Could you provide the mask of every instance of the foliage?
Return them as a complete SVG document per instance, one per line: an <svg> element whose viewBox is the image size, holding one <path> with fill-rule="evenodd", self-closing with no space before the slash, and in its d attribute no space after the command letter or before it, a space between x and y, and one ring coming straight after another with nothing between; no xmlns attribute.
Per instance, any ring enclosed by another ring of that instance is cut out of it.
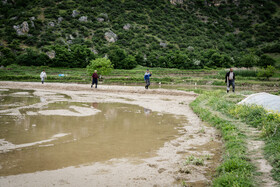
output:
<svg viewBox="0 0 280 187"><path fill-rule="evenodd" d="M38 53L35 51L31 49L27 49L26 51L27 52L16 57L16 63L20 65L35 66L37 66L48 65L51 60L49 58L46 54L42 53Z"/></svg>
<svg viewBox="0 0 280 187"><path fill-rule="evenodd" d="M2 46L0 46L0 65L6 66L11 64L14 63L15 63L15 56L9 48L6 48Z"/></svg>
<svg viewBox="0 0 280 187"><path fill-rule="evenodd" d="M259 66L261 67L274 66L276 62L274 59L267 55L262 55L260 58L258 65Z"/></svg>
<svg viewBox="0 0 280 187"><path fill-rule="evenodd" d="M269 78L273 76L276 72L276 68L270 65L268 65L266 69L264 69L260 70L257 74L258 77L266 77L267 80L269 80Z"/></svg>
<svg viewBox="0 0 280 187"><path fill-rule="evenodd" d="M136 62L136 58L134 56L130 55L128 55L126 51L118 47L117 47L110 49L108 56L109 54L109 58L114 66L114 68L119 69L131 69L135 68L137 64Z"/></svg>
<svg viewBox="0 0 280 187"><path fill-rule="evenodd" d="M70 68L77 67L86 67L89 63L91 60L95 59L95 56L93 52L92 52L84 45L74 44L76 45L72 45L69 49L67 46L60 45L56 45L49 48L52 50L54 50L55 54L55 58L53 59L51 64L49 64L49 66L54 67L72 67Z"/></svg>
<svg viewBox="0 0 280 187"><path fill-rule="evenodd" d="M240 101L244 97L240 95L233 95L218 93L207 93L202 96L198 96L205 98L204 102L208 102L211 107L214 111L218 111L226 115L235 119L239 119L249 125L259 129L262 137L265 142L264 151L267 159L273 167L273 176L276 181L280 182L280 166L279 162L280 158L280 114L276 112L269 112L260 106L252 105L237 105L236 103ZM235 170L241 166L252 167L244 163L240 160L232 164L228 163L224 166L219 167L218 171ZM231 186L236 183L229 183L232 177L224 176L225 177L220 177L215 180L213 184L227 184ZM226 148L229 148L238 152L241 147L243 143L240 140L236 141L236 140L231 144L226 143ZM240 177L234 180L238 181L244 176L235 172L231 173ZM238 186L247 186L245 183ZM236 137L236 133L234 136L229 136L232 138Z"/></svg>
<svg viewBox="0 0 280 187"><path fill-rule="evenodd" d="M106 58L98 58L96 59L91 61L89 65L88 65L86 69L87 69L87 73L91 76L96 69L98 73L100 75L106 75L110 74L110 73L113 69L113 65L112 65L110 60Z"/></svg>
<svg viewBox="0 0 280 187"><path fill-rule="evenodd" d="M25 1L21 0L16 2L10 1L6 4L2 4L0 10L1 17L0 24L0 42L13 53L14 57L26 53L25 48L32 48L39 55L44 48L53 48L57 53L57 58L50 61L40 63L55 67L85 67L89 62L97 57L103 57L107 54L116 69L122 68L129 69L134 68L137 64L143 66L188 69L198 69L206 67L214 68L219 67L241 66L250 67L256 64L262 67L273 65L272 61L264 56L259 61L255 60L264 53L279 53L279 38L280 34L279 21L279 9L274 1L257 0L259 1L245 0L236 4L229 1L224 1L218 5L213 1L184 1L184 4L176 6L167 1L152 1L148 0L136 1L131 0L99 1L88 1L84 0L78 1L67 0L63 1L53 1L49 0L43 1ZM29 34L18 36L13 26L20 25L25 21L29 22ZM117 35L117 41L113 43L107 42L104 35L109 29ZM6 65L12 64L15 58L1 58L1 64ZM93 48L99 53L93 57L88 51ZM80 16L88 16L88 22L79 21ZM72 17L73 10L77 10L80 14L76 17ZM128 23L132 26L127 31L122 27ZM60 17L64 18L61 22L57 21ZM50 21L56 24L50 27ZM99 22L97 18L105 19ZM87 50L82 46L86 44ZM36 19L31 21L32 16ZM253 56L243 54L253 54ZM72 45L80 45L75 47Z"/></svg>
<svg viewBox="0 0 280 187"><path fill-rule="evenodd" d="M228 121L224 119L219 117L213 113L209 109L205 107L205 103L212 102L208 105L214 104L213 100L219 101L221 97L221 92L206 92L200 96L190 104L195 113L197 113L203 121L206 121L217 128L221 130L222 137L225 141L226 145L225 150L223 162L217 169L217 176L213 182L213 186L253 186L253 177L254 168L246 156L246 152L247 150L245 140L245 136L235 125ZM227 105L227 102L222 104Z"/></svg>
<svg viewBox="0 0 280 187"><path fill-rule="evenodd" d="M252 54L249 54L243 55L240 61L241 66L249 68L250 67L256 66L257 65L259 60L258 56L255 55L251 53Z"/></svg>

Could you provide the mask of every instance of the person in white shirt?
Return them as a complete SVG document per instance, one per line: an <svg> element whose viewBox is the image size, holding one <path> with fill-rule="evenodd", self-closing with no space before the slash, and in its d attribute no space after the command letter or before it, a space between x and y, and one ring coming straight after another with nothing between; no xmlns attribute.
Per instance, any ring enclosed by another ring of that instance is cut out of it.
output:
<svg viewBox="0 0 280 187"><path fill-rule="evenodd" d="M230 85L232 85L232 91L235 92L235 73L233 72L233 68L230 68L230 71L226 73L225 79L225 83L227 83L227 93L228 93L230 89Z"/></svg>
<svg viewBox="0 0 280 187"><path fill-rule="evenodd" d="M47 76L45 70L43 70L40 75L41 81L43 85L44 83L44 81Z"/></svg>

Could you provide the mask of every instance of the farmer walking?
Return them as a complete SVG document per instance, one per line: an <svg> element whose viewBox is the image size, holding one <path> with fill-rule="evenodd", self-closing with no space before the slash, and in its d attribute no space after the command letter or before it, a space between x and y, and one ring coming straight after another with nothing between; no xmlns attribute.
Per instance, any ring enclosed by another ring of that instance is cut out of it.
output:
<svg viewBox="0 0 280 187"><path fill-rule="evenodd" d="M95 88L97 88L98 80L99 77L97 73L97 70L95 70L92 76L92 80L91 89L95 83Z"/></svg>
<svg viewBox="0 0 280 187"><path fill-rule="evenodd" d="M150 73L148 68L144 76L144 79L146 83L145 89L146 88L147 90L150 84L150 77L152 76L152 72L151 71Z"/></svg>
<svg viewBox="0 0 280 187"><path fill-rule="evenodd" d="M44 81L47 76L45 70L43 70L40 75L41 81L43 85L44 83Z"/></svg>
<svg viewBox="0 0 280 187"><path fill-rule="evenodd" d="M225 83L227 83L227 93L228 93L230 89L230 84L232 87L232 91L235 92L235 73L233 72L233 68L230 68L230 71L226 73L225 79Z"/></svg>

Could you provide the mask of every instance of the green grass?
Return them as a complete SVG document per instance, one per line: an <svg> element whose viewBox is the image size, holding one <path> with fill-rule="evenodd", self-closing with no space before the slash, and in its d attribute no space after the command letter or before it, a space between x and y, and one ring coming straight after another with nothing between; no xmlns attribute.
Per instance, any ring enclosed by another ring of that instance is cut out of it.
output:
<svg viewBox="0 0 280 187"><path fill-rule="evenodd" d="M89 83L91 79L87 73L85 68L62 68L38 67L33 66L29 67L23 66L12 65L4 69L0 69L0 80L19 81L40 81L39 75L43 69L45 69L48 77L46 81L49 82L64 82L85 83ZM153 73L151 81L152 85L180 85L184 86L191 85L204 86L202 85L213 86L225 86L224 80L225 70L218 69L216 70L185 70L166 68L149 68L152 73ZM147 68L145 67L139 66L131 70L114 69L110 75L103 77L100 83L107 84L144 84L143 76ZM236 87L250 87L254 86L265 87L274 87L274 89L280 87L280 77L269 81L258 80L254 75L256 70L243 70L239 72L240 76L237 73L236 82ZM64 77L59 77L58 74L64 74Z"/></svg>
<svg viewBox="0 0 280 187"><path fill-rule="evenodd" d="M245 97L240 94L225 94L217 91L215 92L203 92L191 105L194 111L204 120L221 130L222 136L225 141L225 145L224 160L220 167L217 170L218 175L214 182L214 186L225 186L229 185L244 186L249 186L254 184L254 180L253 176L255 175L254 169L248 160L246 147L244 146L246 137L231 121L230 118L239 119L243 122L260 130L261 132L261 137L265 143L264 150L265 156L273 167L272 173L275 180L280 182L280 117L280 113L269 113L261 107L252 105L249 106L245 105L237 105L237 103ZM215 115L213 111L219 112L229 117L229 119L222 119ZM236 178L232 176L232 172L241 177ZM207 106L211 108L211 110L207 109ZM242 92L242 94L246 94L246 92ZM247 183L244 181L248 179Z"/></svg>
<svg viewBox="0 0 280 187"><path fill-rule="evenodd" d="M264 111L266 110L261 107L257 106L236 105L233 109L228 112L230 114L234 117L238 118L242 120L248 124L261 130L262 137L265 142L264 152L267 159L273 167L272 174L273 172L273 178L280 183L280 113L275 113Z"/></svg>
<svg viewBox="0 0 280 187"><path fill-rule="evenodd" d="M223 119L212 113L206 108L202 107L205 101L208 101L209 97L216 97L218 98L221 92L216 92L212 93L206 92L200 96L190 104L195 113L197 113L202 120L205 121L214 126L221 131L222 137L225 142L225 149L223 155L223 161L221 165L217 169L217 176L213 182L213 186L254 186L253 174L254 176L254 166L247 160L249 160L246 154L247 152L245 139L246 137L235 125L230 122Z"/></svg>

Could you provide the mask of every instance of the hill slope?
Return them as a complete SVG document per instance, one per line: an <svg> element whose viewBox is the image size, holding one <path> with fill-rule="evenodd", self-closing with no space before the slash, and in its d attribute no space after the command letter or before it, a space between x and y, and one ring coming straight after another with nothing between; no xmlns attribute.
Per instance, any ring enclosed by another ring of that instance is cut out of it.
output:
<svg viewBox="0 0 280 187"><path fill-rule="evenodd" d="M116 68L131 68L137 64L151 66L186 68L219 67L226 67L234 64L238 66L249 66L256 65L258 57L265 53L279 53L280 49L279 39L280 35L280 25L279 2L270 0L199 0L195 1L185 0L102 0L89 1L85 0L3 0L0 11L1 65L7 65L16 62L23 65L41 65L79 67L85 67L91 59L101 56L108 55ZM244 55L249 53L251 61L244 60Z"/></svg>

